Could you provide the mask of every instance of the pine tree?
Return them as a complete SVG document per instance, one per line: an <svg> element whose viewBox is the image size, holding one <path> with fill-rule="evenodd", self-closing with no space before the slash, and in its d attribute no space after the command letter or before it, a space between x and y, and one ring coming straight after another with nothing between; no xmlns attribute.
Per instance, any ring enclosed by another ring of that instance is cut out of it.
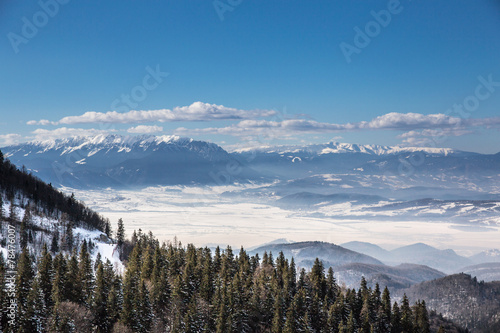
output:
<svg viewBox="0 0 500 333"><path fill-rule="evenodd" d="M20 325L17 332L33 332L40 333L44 332L45 321L46 321L48 315L45 303L45 300L37 278L36 278L33 283L30 291L28 295L27 304L26 314L20 318Z"/></svg>
<svg viewBox="0 0 500 333"><path fill-rule="evenodd" d="M323 300L325 295L326 289L326 283L324 273L324 267L322 262L317 258L316 258L310 273L310 278L313 290L313 293L317 295L319 299Z"/></svg>
<svg viewBox="0 0 500 333"><path fill-rule="evenodd" d="M54 274L54 278L52 286L52 301L55 306L57 306L57 304L68 300L68 271L67 262L61 252L54 259L53 264Z"/></svg>
<svg viewBox="0 0 500 333"><path fill-rule="evenodd" d="M114 280L113 278L111 287L107 301L107 306L109 313L110 322L113 324L117 322L120 317L120 311L123 306L123 293L121 277L120 275L115 275Z"/></svg>
<svg viewBox="0 0 500 333"><path fill-rule="evenodd" d="M117 241L117 245L119 249L121 249L124 243L125 239L125 233L124 224L122 218L119 218L118 222L117 235L116 234Z"/></svg>
<svg viewBox="0 0 500 333"><path fill-rule="evenodd" d="M28 250L24 248L18 260L16 282L16 291L17 313L16 317L20 319L17 324L23 325L23 320L27 318L28 308L28 296L30 292L31 287L34 276L34 270L33 272L32 262Z"/></svg>
<svg viewBox="0 0 500 333"><path fill-rule="evenodd" d="M14 199L13 197L10 201L9 213L9 217L11 222L14 223L18 222L18 218L16 212L14 201Z"/></svg>
<svg viewBox="0 0 500 333"><path fill-rule="evenodd" d="M110 222L107 218L104 225L104 234L105 232L106 236L111 237L112 235L112 231Z"/></svg>
<svg viewBox="0 0 500 333"><path fill-rule="evenodd" d="M26 207L25 212L25 213L21 222L20 229L20 243L21 249L25 248L27 246L28 242L28 229L29 225L31 222L31 216L30 209Z"/></svg>
<svg viewBox="0 0 500 333"><path fill-rule="evenodd" d="M82 304L82 291L83 289L80 277L79 268L79 264L76 252L76 248L72 253L71 257L67 259L68 268L65 291L66 289L66 300L70 301L75 303Z"/></svg>
<svg viewBox="0 0 500 333"><path fill-rule="evenodd" d="M143 258L141 270L141 279L145 280L149 280L151 276L154 266L152 249L148 246L145 250L143 256Z"/></svg>
<svg viewBox="0 0 500 333"><path fill-rule="evenodd" d="M401 315L399 307L397 302L395 302L393 306L393 309L391 319L391 333L400 333L402 332L401 319Z"/></svg>
<svg viewBox="0 0 500 333"><path fill-rule="evenodd" d="M154 273L152 280L151 300L155 311L159 314L163 314L167 309L170 303L171 292L171 288L168 280L168 276L167 267L159 268L160 272L156 275ZM156 271L156 265L155 268Z"/></svg>
<svg viewBox="0 0 500 333"><path fill-rule="evenodd" d="M329 267L327 276L326 281L326 295L328 302L332 303L335 302L335 299L338 293L338 289L339 289L334 276L334 272L332 267Z"/></svg>
<svg viewBox="0 0 500 333"><path fill-rule="evenodd" d="M369 333L372 322L371 315L371 311L370 307L369 298L365 298L364 300L362 309L360 315L361 332L365 333Z"/></svg>
<svg viewBox="0 0 500 333"><path fill-rule="evenodd" d="M50 252L53 252L51 253L55 254L59 252L59 232L56 230L53 234L51 243Z"/></svg>
<svg viewBox="0 0 500 333"><path fill-rule="evenodd" d="M287 310L286 315L286 319L284 324L283 333L293 333L297 332L296 318L297 316L294 302L293 301Z"/></svg>
<svg viewBox="0 0 500 333"><path fill-rule="evenodd" d="M93 324L96 329L96 332L102 333L109 332L112 323L109 314L107 305L107 296L109 292L106 281L103 264L100 263L97 270L96 274L95 285L95 292L94 297L92 301L91 308L94 320L93 319Z"/></svg>
<svg viewBox="0 0 500 333"><path fill-rule="evenodd" d="M278 294L275 299L274 308L274 312L271 331L273 333L280 333L282 332L283 324L283 316L284 318L283 309L283 299L281 293L278 292Z"/></svg>
<svg viewBox="0 0 500 333"><path fill-rule="evenodd" d="M69 252L73 251L74 241L73 231L73 227L71 222L67 222L66 225L65 233L64 238L64 249Z"/></svg>
<svg viewBox="0 0 500 333"><path fill-rule="evenodd" d="M382 294L381 303L378 313L380 314L378 316L379 324L378 326L380 331L390 331L391 319L391 302L389 290L386 286Z"/></svg>
<svg viewBox="0 0 500 333"><path fill-rule="evenodd" d="M38 268L39 284L40 290L43 295L45 306L51 309L54 304L52 300L52 282L54 278L54 274L52 258L51 254L47 251L47 246L44 244L41 256L41 259L39 263Z"/></svg>
<svg viewBox="0 0 500 333"><path fill-rule="evenodd" d="M140 302L139 294L140 292L139 278L140 274L140 248L139 250L140 245L136 245L133 250L130 259L125 275L123 286L123 304L121 316L121 322L133 330L137 330L139 326L139 320L138 318L139 314L138 310Z"/></svg>
<svg viewBox="0 0 500 333"><path fill-rule="evenodd" d="M356 324L353 312L352 313L352 309L349 315L346 327L346 332L351 333L355 333L356 331Z"/></svg>
<svg viewBox="0 0 500 333"><path fill-rule="evenodd" d="M152 326L154 316L153 313L150 301L150 297L149 292L144 282L142 282L140 290L139 298L138 315L138 332L142 333L149 332Z"/></svg>
<svg viewBox="0 0 500 333"><path fill-rule="evenodd" d="M422 302L418 301L415 305L414 316L415 314L415 329L416 333L429 333L430 331L429 319L425 301L423 300Z"/></svg>
<svg viewBox="0 0 500 333"><path fill-rule="evenodd" d="M413 332L414 328L413 321L413 313L410 307L408 298L407 298L406 294L404 294L402 302L401 311L401 323L402 331L405 332Z"/></svg>
<svg viewBox="0 0 500 333"><path fill-rule="evenodd" d="M323 326L325 325L325 321L323 315L321 307L321 300L319 295L317 292L313 292L311 303L309 305L307 313L311 322L311 327L316 331L320 331ZM324 274L323 276L323 281L324 279Z"/></svg>
<svg viewBox="0 0 500 333"><path fill-rule="evenodd" d="M87 242L84 240L81 246L79 257L78 276L78 281L81 287L80 298L78 302L88 308L91 302L93 290L93 278L92 261L89 254L87 246Z"/></svg>

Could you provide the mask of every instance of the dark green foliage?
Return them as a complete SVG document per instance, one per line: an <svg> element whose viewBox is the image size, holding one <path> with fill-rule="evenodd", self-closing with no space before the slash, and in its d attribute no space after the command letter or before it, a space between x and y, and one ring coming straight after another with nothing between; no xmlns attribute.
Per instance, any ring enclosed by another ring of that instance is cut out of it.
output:
<svg viewBox="0 0 500 333"><path fill-rule="evenodd" d="M56 230L53 234L51 244L50 251L55 254L59 252L59 234Z"/></svg>
<svg viewBox="0 0 500 333"><path fill-rule="evenodd" d="M110 332L121 327L134 332L273 332L280 333L303 332L429 332L429 317L425 303L420 301L411 308L407 298L403 299L401 311L396 303L393 308L388 290L381 292L377 285L373 291L363 279L359 290L341 290L336 283L331 268L326 274L322 263L317 259L311 272L301 271L298 277L293 259L289 261L280 252L274 261L270 253L264 254L262 263L241 249L237 255L228 247L224 251L216 250L214 257L208 248L183 247L178 243L160 245L151 234L144 234L138 231L124 274L123 286L120 275L116 274L110 262L100 260L95 264L91 262L87 242L83 241L79 254L74 251L71 256L63 256L60 252L53 260L46 246L38 260L38 272L35 278L29 255L25 249L19 260L18 294L20 319L17 330L33 332L48 330L63 332Z"/></svg>
<svg viewBox="0 0 500 333"><path fill-rule="evenodd" d="M123 220L120 218L119 217L118 224L117 233L116 237L118 248L121 248L125 240L125 232Z"/></svg>
<svg viewBox="0 0 500 333"><path fill-rule="evenodd" d="M73 251L74 241L73 230L73 226L71 222L67 222L66 225L66 227L64 235L64 244L63 249L69 252Z"/></svg>
<svg viewBox="0 0 500 333"><path fill-rule="evenodd" d="M52 282L54 277L53 262L51 254L48 251L46 246L44 245L40 260L38 266L38 275L40 292L43 294L44 303L47 308L51 308L54 304L52 300Z"/></svg>

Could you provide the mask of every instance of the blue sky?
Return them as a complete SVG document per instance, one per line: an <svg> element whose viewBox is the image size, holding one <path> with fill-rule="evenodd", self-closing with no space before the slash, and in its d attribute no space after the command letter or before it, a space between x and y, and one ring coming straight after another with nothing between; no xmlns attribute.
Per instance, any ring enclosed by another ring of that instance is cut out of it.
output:
<svg viewBox="0 0 500 333"><path fill-rule="evenodd" d="M107 1L43 0L2 2L0 26L0 146L24 141L101 133L179 135L216 142L228 148L267 144L288 144L339 141L366 144L402 145L447 147L489 153L500 152L500 65L498 58L500 51L500 0L349 1L262 1L258 0L174 1Z"/></svg>

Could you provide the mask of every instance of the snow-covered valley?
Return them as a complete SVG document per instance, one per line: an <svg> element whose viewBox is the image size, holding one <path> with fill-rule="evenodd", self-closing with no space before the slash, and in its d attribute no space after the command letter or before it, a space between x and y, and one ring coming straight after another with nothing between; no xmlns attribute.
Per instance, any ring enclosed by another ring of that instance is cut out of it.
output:
<svg viewBox="0 0 500 333"><path fill-rule="evenodd" d="M140 228L144 231L151 231L161 240L170 240L177 236L179 240L195 244L199 246L215 244L250 247L280 238L285 238L300 241L319 240L338 244L354 240L375 243L390 248L417 242L424 242L438 248L452 248L465 255L471 255L480 251L498 247L498 241L500 234L499 218L492 210L489 220L463 222L464 220L447 218L445 213L438 219L439 212L432 204L401 207L381 210L388 203L356 205L343 203L298 209L278 207L274 203L277 198L257 201L231 197L227 193L255 188L249 185L243 186L197 187L174 186L170 187L150 187L140 190L82 190L63 188L66 193L74 192L77 198L82 200L92 208L110 219L114 226L119 217L124 219L128 235ZM464 203L453 204L442 201L439 205L443 211L447 209L457 210L457 205L464 205L458 211L487 209ZM498 208L498 203L489 205L489 210ZM415 214L416 210L422 214Z"/></svg>

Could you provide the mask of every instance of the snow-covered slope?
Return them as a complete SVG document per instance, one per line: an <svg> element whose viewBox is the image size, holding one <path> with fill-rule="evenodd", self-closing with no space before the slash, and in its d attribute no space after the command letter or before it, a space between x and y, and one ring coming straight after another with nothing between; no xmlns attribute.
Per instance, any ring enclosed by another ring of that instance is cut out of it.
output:
<svg viewBox="0 0 500 333"><path fill-rule="evenodd" d="M222 148L216 144L175 136L157 136L147 135L139 136L100 135L93 137L81 137L33 142L2 148L5 156L18 166L24 165L43 180L54 184L75 187L116 187L154 185L230 183L258 177L256 173L242 166Z"/></svg>
<svg viewBox="0 0 500 333"><path fill-rule="evenodd" d="M40 254L44 244L49 247L55 234L58 234L61 241L65 232L65 222L60 219L37 213L31 208L28 222L30 225L29 231L32 235L27 245L31 253ZM75 248L79 247L81 243L85 240L95 245L91 252L92 259L94 262L99 253L102 261L109 260L112 264L118 273L124 272L124 266L116 249L116 244L102 232L98 230L92 230L80 227L73 227L74 244ZM8 253L7 242L9 224L8 220L12 217L11 213L15 214L15 221L22 221L26 213L26 200L4 201L3 208L3 217L0 226L0 253L6 258ZM20 251L19 246L20 242L19 227L18 223L10 224L16 227L15 237L16 254ZM11 209L11 204L15 205Z"/></svg>

